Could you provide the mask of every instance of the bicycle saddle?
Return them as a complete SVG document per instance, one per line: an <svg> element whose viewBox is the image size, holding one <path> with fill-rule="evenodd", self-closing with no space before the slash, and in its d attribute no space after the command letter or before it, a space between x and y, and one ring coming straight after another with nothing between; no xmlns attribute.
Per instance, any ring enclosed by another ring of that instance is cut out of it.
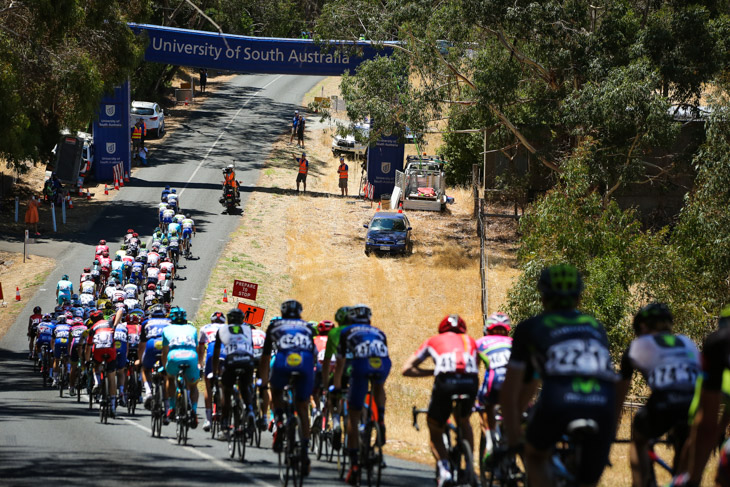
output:
<svg viewBox="0 0 730 487"><path fill-rule="evenodd" d="M594 434L598 433L599 429L598 425L595 420L582 418L580 419L576 419L570 422L566 428L566 432L570 435L576 436L577 435L585 435Z"/></svg>

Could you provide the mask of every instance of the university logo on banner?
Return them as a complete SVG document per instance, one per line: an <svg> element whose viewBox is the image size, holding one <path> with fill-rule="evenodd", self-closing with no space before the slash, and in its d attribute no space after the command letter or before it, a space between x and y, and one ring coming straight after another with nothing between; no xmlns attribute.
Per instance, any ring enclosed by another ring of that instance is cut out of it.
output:
<svg viewBox="0 0 730 487"><path fill-rule="evenodd" d="M107 142L106 145L106 152L111 155L112 153L113 155L116 151L116 143L114 142Z"/></svg>
<svg viewBox="0 0 730 487"><path fill-rule="evenodd" d="M391 163L389 162L381 162L381 171L383 174L387 174L390 173L391 169Z"/></svg>
<svg viewBox="0 0 730 487"><path fill-rule="evenodd" d="M107 104L105 107L105 114L109 117L113 117L115 114L116 110L116 106L113 104Z"/></svg>

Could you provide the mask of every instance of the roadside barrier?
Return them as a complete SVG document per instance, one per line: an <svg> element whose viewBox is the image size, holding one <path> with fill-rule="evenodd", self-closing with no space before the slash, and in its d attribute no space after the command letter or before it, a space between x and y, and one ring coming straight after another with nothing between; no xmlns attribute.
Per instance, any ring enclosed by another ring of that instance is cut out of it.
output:
<svg viewBox="0 0 730 487"><path fill-rule="evenodd" d="M119 189L117 181L119 181L123 179L124 175L124 171L123 162L121 162L113 166L113 171L115 182L115 189Z"/></svg>

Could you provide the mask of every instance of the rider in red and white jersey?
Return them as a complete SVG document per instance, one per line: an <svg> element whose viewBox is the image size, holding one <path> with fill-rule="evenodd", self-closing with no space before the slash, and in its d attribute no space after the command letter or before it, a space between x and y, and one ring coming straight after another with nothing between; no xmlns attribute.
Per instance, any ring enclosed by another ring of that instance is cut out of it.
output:
<svg viewBox="0 0 730 487"><path fill-rule="evenodd" d="M206 418L203 425L203 430L207 432L211 430L212 414L212 403L211 394L212 386L211 377L207 377L213 373L212 362L215 341L218 329L225 325L226 321L225 315L220 311L215 311L210 317L210 323L202 326L199 331L199 341L197 351L199 362L199 368L204 371L204 384L205 382L204 394L205 412Z"/></svg>
<svg viewBox="0 0 730 487"><path fill-rule="evenodd" d="M41 307L35 306L33 310L33 314L29 317L28 330L27 335L29 339L29 359L33 359L34 344L35 340L37 326L41 322L43 317Z"/></svg>
<svg viewBox="0 0 730 487"><path fill-rule="evenodd" d="M105 252L109 253L109 248L105 240L101 239L95 249L95 255L98 256L102 255Z"/></svg>

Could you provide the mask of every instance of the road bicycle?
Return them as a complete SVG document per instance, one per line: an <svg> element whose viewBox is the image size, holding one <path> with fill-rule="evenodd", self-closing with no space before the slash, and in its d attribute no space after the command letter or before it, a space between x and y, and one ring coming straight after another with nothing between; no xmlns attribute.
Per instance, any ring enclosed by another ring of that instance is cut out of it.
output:
<svg viewBox="0 0 730 487"><path fill-rule="evenodd" d="M100 423L108 424L108 420L112 413L111 398L108 371L108 361L110 357L108 353L103 353L100 372L100 395L101 393L100 402Z"/></svg>
<svg viewBox="0 0 730 487"><path fill-rule="evenodd" d="M462 485L476 486L477 482L474 470L473 454L471 445L467 442L460 427L449 420L443 435L443 441L446 448L449 465L453 480L451 484L455 486ZM453 394L450 399L453 405L454 417L465 417L462 412L465 407L471 408L471 404L467 404L471 397L467 394ZM421 431L417 421L418 414L428 414L428 409L417 409L414 405L412 410L413 420L413 426L417 431ZM439 474L437 465L435 471L437 479Z"/></svg>
<svg viewBox="0 0 730 487"><path fill-rule="evenodd" d="M230 403L232 412L232 428L229 433L228 444L229 457L233 459L237 457L240 462L243 462L245 458L246 447L249 437L253 436L256 429L254 416L248 414L248 410L241 393L240 386L244 374L251 375L251 370L245 367L235 369L236 376L230 399Z"/></svg>
<svg viewBox="0 0 730 487"><path fill-rule="evenodd" d="M93 406L95 395L93 391L94 387L94 370L93 363L90 359L86 364L85 368L86 374L86 387L88 395L88 407L90 412L93 408Z"/></svg>
<svg viewBox="0 0 730 487"><path fill-rule="evenodd" d="M333 449L336 453L337 457L338 473L340 478L343 480L348 470L349 456L346 451L346 446L348 443L348 430L347 426L349 419L349 411L347 402L348 388L343 388L339 397L335 399L338 404L337 412L333 411L333 415L338 415L340 420L341 430L338 437L337 432L333 430Z"/></svg>
<svg viewBox="0 0 730 487"><path fill-rule="evenodd" d="M136 411L136 407L141 396L142 391L140 374L135 365L136 358L136 354L130 353L129 356L126 370L127 384L125 393L126 395L127 410L130 415L134 415Z"/></svg>
<svg viewBox="0 0 730 487"><path fill-rule="evenodd" d="M333 435L332 424L330 420L330 409L324 393L320 399L319 412L312 420L311 437L311 451L316 454L317 461L323 458L327 461L331 461L333 457L334 451L332 444Z"/></svg>
<svg viewBox="0 0 730 487"><path fill-rule="evenodd" d="M190 396L185 377L185 371L191 366L186 363L181 363L175 380L176 387L175 396L176 394L175 409L176 431L176 436L178 444L187 445L189 428L193 421L192 414L192 406L190 402Z"/></svg>
<svg viewBox="0 0 730 487"><path fill-rule="evenodd" d="M362 410L358 425L359 441L360 476L365 473L368 487L379 487L381 480L382 470L385 466L382 449L384 442L383 432L378 416L377 406L374 399L373 390L373 381L374 377L380 377L380 374L368 376L369 386L364 406Z"/></svg>
<svg viewBox="0 0 730 487"><path fill-rule="evenodd" d="M587 437L597 434L599 430L599 426L594 420L590 419L579 418L572 421L567 425L565 433L560 441L556 446L553 454L551 458L551 464L553 483L554 487L578 487L577 470L582 463L583 455L585 447L589 446L587 443Z"/></svg>
<svg viewBox="0 0 730 487"><path fill-rule="evenodd" d="M649 441L647 447L647 451L651 464L649 470L649 477L646 482L647 487L658 487L658 481L656 475L656 466L669 474L672 478L675 473L673 467L659 456L654 447L659 444L673 445L676 459L677 451L681 451L682 443L677 441L674 430L670 430L665 439L654 438ZM631 443L630 439L616 439L613 443Z"/></svg>
<svg viewBox="0 0 730 487"><path fill-rule="evenodd" d="M303 480L304 457L306 453L301 441L302 436L300 419L296 413L295 388L294 384L301 377L301 373L297 372L292 372L288 383L283 392L285 405L284 414L283 432L276 432L284 435L282 448L278 455L279 462L279 474L281 483L283 487L287 487L291 485L295 487L301 487Z"/></svg>
<svg viewBox="0 0 730 487"><path fill-rule="evenodd" d="M59 360L59 374L57 378L58 382L57 384L59 392L59 397L63 397L64 388L67 388L69 384L69 357L67 353L62 352L61 356Z"/></svg>
<svg viewBox="0 0 730 487"><path fill-rule="evenodd" d="M51 364L50 355L50 348L48 344L43 344L40 349L40 353L38 359L43 382L43 388L47 387L51 384L50 371Z"/></svg>
<svg viewBox="0 0 730 487"><path fill-rule="evenodd" d="M221 400L222 389L219 383L219 378L212 373L211 372L208 376L211 382L211 405L212 409L211 422L211 435L212 439L216 439L216 436L221 427L222 407L222 398Z"/></svg>
<svg viewBox="0 0 730 487"><path fill-rule="evenodd" d="M492 454L486 456L487 442L484 431L480 433L479 452L480 483L482 487L524 487L528 484L525 472L519 466L514 455L503 454L508 449L505 437L502 432L502 416L497 405L494 412L496 422L495 427L489 430L493 447Z"/></svg>
<svg viewBox="0 0 730 487"><path fill-rule="evenodd" d="M150 418L151 416L151 429L152 437L161 437L161 429L165 412L163 400L163 387L162 383L164 379L164 368L161 368L158 360L153 367L152 378L152 401Z"/></svg>
<svg viewBox="0 0 730 487"><path fill-rule="evenodd" d="M81 402L81 392L87 380L86 370L83 364L81 357L83 353L83 349L77 345L79 347L77 352L78 358L76 366L76 378L74 386L76 391L77 404Z"/></svg>
<svg viewBox="0 0 730 487"><path fill-rule="evenodd" d="M262 432L266 427L266 420L264 416L264 405L265 398L260 388L262 381L256 377L256 371L254 371L252 393L252 404L254 416L254 427L249 438L249 446L255 446L260 449Z"/></svg>

